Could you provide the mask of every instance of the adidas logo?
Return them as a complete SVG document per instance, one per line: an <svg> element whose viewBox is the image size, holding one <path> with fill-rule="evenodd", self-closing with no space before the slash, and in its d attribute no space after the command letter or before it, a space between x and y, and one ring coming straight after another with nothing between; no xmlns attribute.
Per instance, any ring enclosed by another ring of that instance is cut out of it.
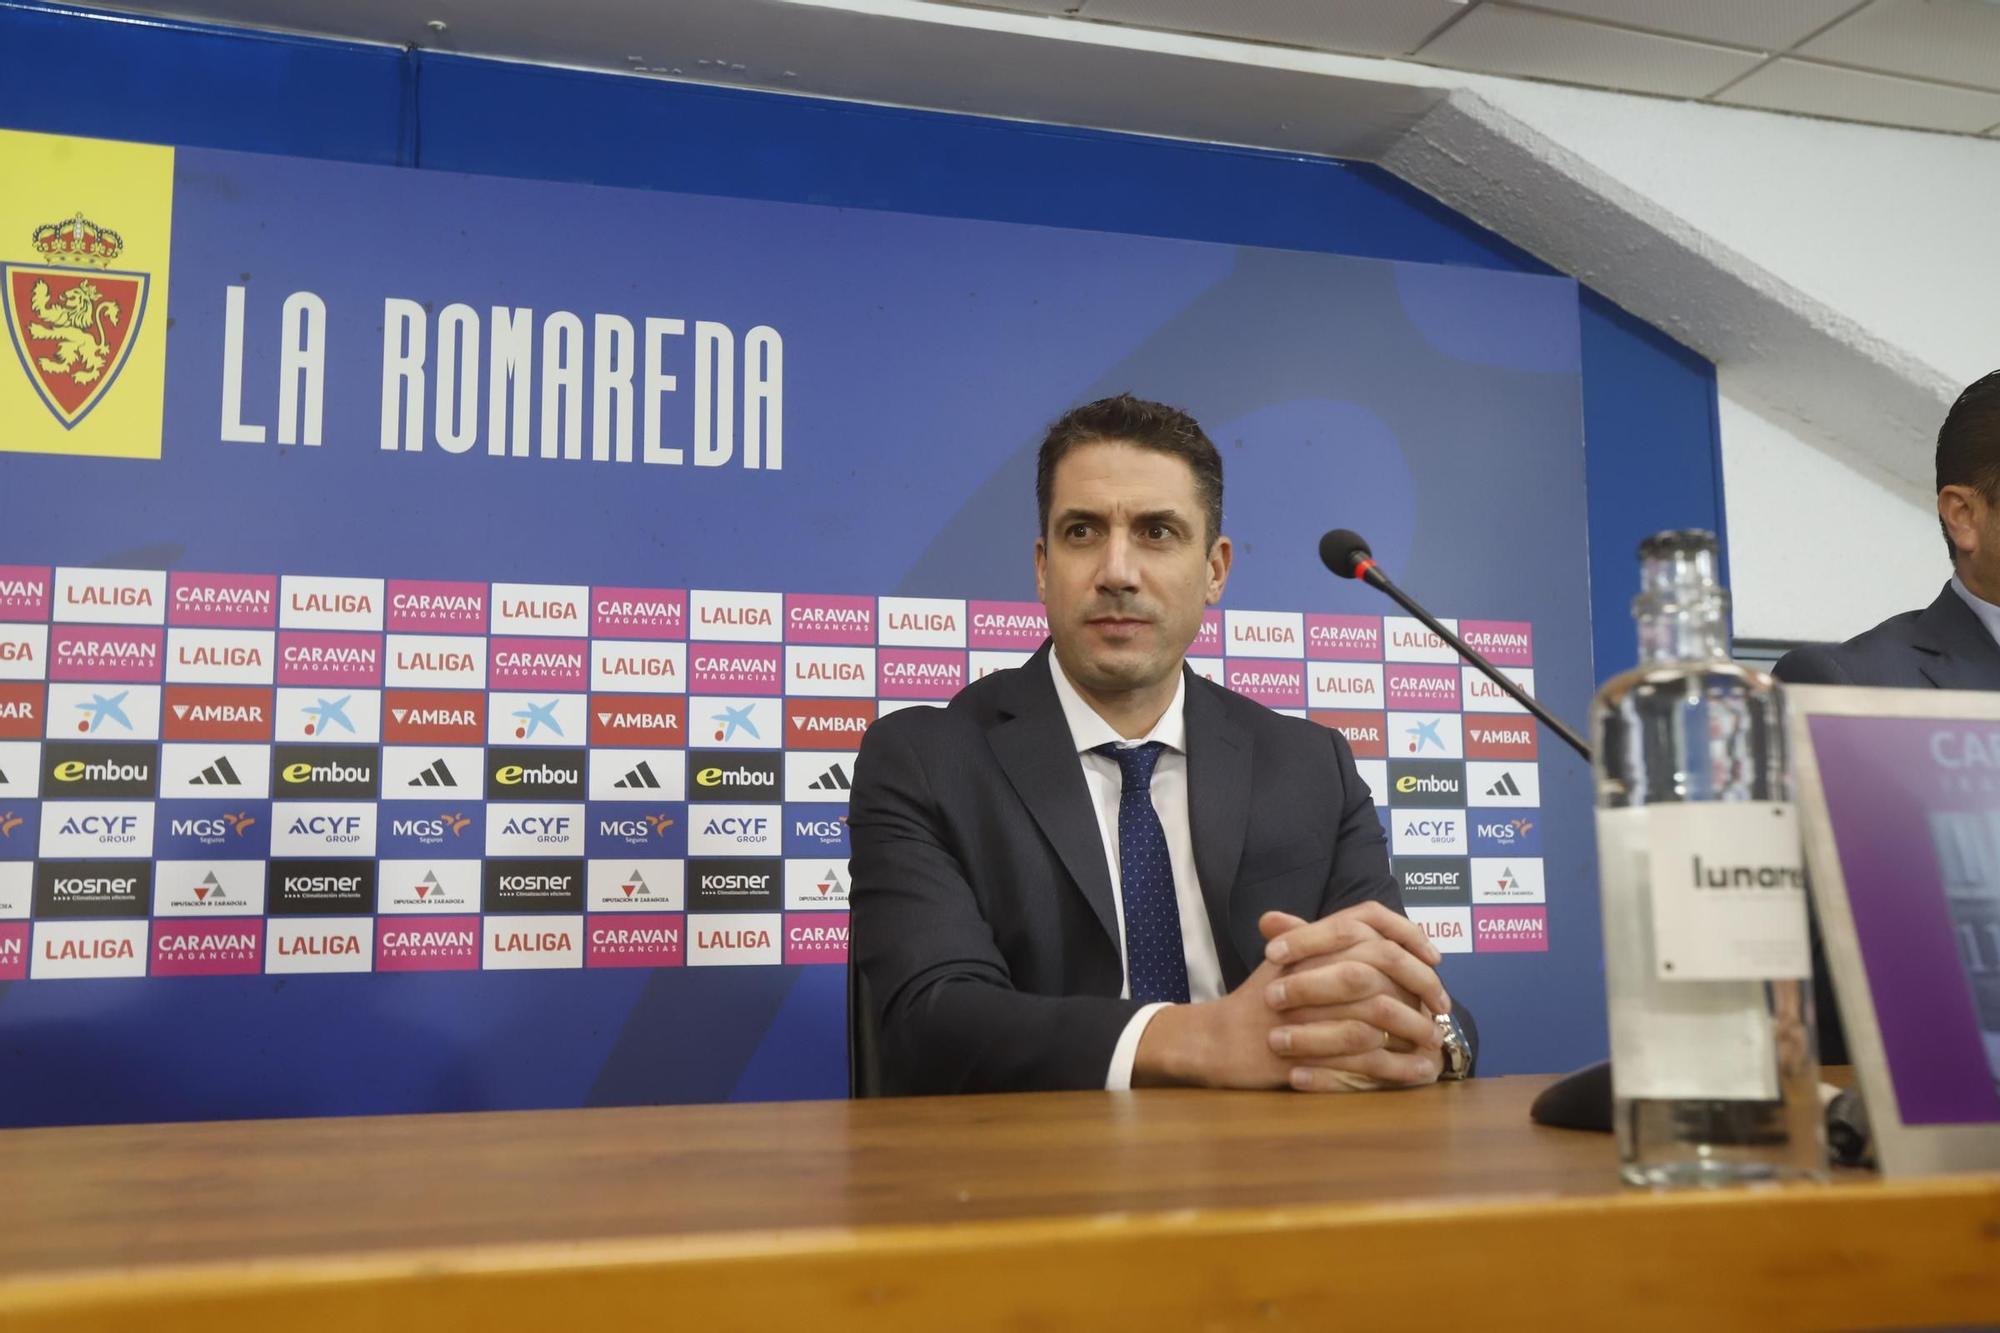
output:
<svg viewBox="0 0 2000 1333"><path fill-rule="evenodd" d="M440 758L423 770L406 785L412 786L434 788L458 786L456 780L443 759Z"/></svg>
<svg viewBox="0 0 2000 1333"><path fill-rule="evenodd" d="M638 871L636 867L620 886L626 897L643 896L651 896L650 889Z"/></svg>
<svg viewBox="0 0 2000 1333"><path fill-rule="evenodd" d="M226 756L219 758L195 777L190 780L189 785L234 786L242 785L241 781Z"/></svg>
<svg viewBox="0 0 2000 1333"><path fill-rule="evenodd" d="M7 784L10 780L4 770L0 770L0 785Z"/></svg>
<svg viewBox="0 0 2000 1333"><path fill-rule="evenodd" d="M193 889L198 901L204 901L211 892L221 895L222 891L222 886L212 871Z"/></svg>
<svg viewBox="0 0 2000 1333"><path fill-rule="evenodd" d="M437 890L441 887L433 871L428 871L423 880L415 887L415 891L420 899L426 898L429 893Z"/></svg>
<svg viewBox="0 0 2000 1333"><path fill-rule="evenodd" d="M639 765L613 784L616 789L660 789L662 785L651 768L649 761L642 761Z"/></svg>
<svg viewBox="0 0 2000 1333"><path fill-rule="evenodd" d="M835 764L818 778L807 785L809 790L850 790L851 784L841 765Z"/></svg>
<svg viewBox="0 0 2000 1333"><path fill-rule="evenodd" d="M1495 783L1487 789L1485 794L1492 796L1517 796L1522 794L1511 772L1507 772Z"/></svg>

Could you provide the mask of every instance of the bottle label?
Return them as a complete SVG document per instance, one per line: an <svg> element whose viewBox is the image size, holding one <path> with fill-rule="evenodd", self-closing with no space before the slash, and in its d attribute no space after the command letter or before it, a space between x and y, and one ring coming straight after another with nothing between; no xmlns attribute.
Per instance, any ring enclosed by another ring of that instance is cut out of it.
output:
<svg viewBox="0 0 2000 1333"><path fill-rule="evenodd" d="M1644 806L1656 975L1661 981L1759 981L1805 979L1811 976L1804 862L1795 808L1790 802L1690 802Z"/></svg>
<svg viewBox="0 0 2000 1333"><path fill-rule="evenodd" d="M1659 815L1667 811L1669 821L1688 809L1713 810L1718 806L1656 805L1597 810L1598 852L1602 892L1606 982L1614 1092L1619 1099L1774 1100L1779 1094L1775 1033L1764 986L1757 981L1691 983L1687 977L1661 980L1654 900L1654 826Z"/></svg>

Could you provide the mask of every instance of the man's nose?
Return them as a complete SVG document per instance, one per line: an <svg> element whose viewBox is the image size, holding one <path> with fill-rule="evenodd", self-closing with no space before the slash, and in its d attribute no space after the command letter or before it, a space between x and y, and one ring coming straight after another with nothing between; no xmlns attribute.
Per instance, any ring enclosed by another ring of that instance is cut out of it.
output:
<svg viewBox="0 0 2000 1333"><path fill-rule="evenodd" d="M1103 554L1098 571L1097 584L1100 591L1110 593L1124 593L1135 591L1138 586L1137 552L1129 536L1121 532L1113 532L1103 547Z"/></svg>

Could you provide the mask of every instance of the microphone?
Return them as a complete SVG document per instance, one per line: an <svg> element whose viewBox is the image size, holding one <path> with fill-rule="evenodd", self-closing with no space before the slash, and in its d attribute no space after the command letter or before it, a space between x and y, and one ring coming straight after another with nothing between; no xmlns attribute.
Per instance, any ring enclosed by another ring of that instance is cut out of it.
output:
<svg viewBox="0 0 2000 1333"><path fill-rule="evenodd" d="M1397 586L1379 568L1365 539L1349 529L1335 529L1323 534L1319 544L1320 559L1330 571L1342 577L1358 579L1380 589L1449 645L1454 651L1561 738L1588 763L1592 751L1576 733Z"/></svg>

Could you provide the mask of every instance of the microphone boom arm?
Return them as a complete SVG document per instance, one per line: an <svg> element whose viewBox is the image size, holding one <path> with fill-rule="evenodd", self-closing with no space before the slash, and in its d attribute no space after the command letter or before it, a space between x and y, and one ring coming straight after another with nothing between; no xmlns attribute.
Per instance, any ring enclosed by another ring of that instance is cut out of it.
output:
<svg viewBox="0 0 2000 1333"><path fill-rule="evenodd" d="M1463 659L1478 669L1511 698L1548 727L1588 763L1593 758L1590 748L1574 731L1514 682L1498 670L1391 581L1369 557L1364 556L1354 561L1354 576L1371 584L1390 597L1448 644Z"/></svg>

